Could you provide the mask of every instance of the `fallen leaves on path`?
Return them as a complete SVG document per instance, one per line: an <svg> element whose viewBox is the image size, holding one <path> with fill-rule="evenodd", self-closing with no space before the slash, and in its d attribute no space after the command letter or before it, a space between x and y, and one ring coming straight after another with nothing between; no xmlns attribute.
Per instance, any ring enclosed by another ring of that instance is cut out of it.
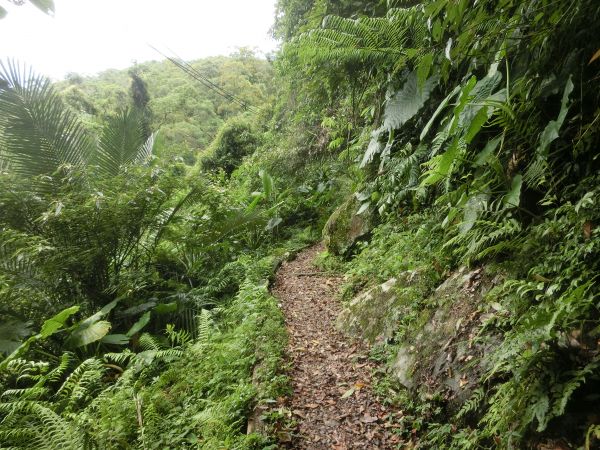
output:
<svg viewBox="0 0 600 450"><path fill-rule="evenodd" d="M319 449L340 450L363 449L388 449L397 448L399 437L390 432L388 420L390 413L385 406L378 402L370 387L370 375L374 365L367 358L367 348L359 343L351 342L335 329L335 321L341 308L335 297L342 281L341 277L328 276L314 268L312 262L322 247L315 246L302 252L292 261L284 263L278 272L272 292L281 302L290 339L288 351L293 365L290 375L292 379L293 391L289 407L299 424L291 443L286 441L288 447L298 449Z"/></svg>

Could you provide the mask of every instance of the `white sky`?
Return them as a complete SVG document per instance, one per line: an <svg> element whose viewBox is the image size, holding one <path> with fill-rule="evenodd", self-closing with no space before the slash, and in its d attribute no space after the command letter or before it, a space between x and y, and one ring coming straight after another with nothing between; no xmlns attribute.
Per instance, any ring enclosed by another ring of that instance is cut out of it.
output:
<svg viewBox="0 0 600 450"><path fill-rule="evenodd" d="M69 72L92 74L108 68L126 68L134 62L162 59L155 51L148 47L148 42L165 53L169 48L186 60L208 56L225 55L242 46L255 47L264 52L274 51L276 44L267 33L273 22L275 0L55 0L56 15L49 17L28 3L17 8L6 1L0 0L0 4L8 10L8 15L0 21L0 59L15 58L33 67L35 71L57 79Z"/></svg>

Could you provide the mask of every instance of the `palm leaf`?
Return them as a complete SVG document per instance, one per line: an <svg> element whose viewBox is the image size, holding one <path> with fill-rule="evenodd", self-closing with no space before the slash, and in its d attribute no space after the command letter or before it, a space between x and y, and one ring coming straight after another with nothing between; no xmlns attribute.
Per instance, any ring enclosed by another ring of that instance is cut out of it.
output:
<svg viewBox="0 0 600 450"><path fill-rule="evenodd" d="M99 141L98 149L94 155L93 161L98 167L101 173L111 176L117 175L124 166L135 163L145 162L151 156L154 143L154 134L146 139L144 128L143 114L134 109L125 109L116 115L109 118L102 131Z"/></svg>
<svg viewBox="0 0 600 450"><path fill-rule="evenodd" d="M35 177L46 174L45 182L53 182L49 177L57 173L61 168L68 167L76 168L81 167L86 163L92 147L92 142L82 125L67 109L47 78L38 75L14 62L0 63L0 136L0 147L3 153L3 157L11 163L11 171L20 176Z"/></svg>

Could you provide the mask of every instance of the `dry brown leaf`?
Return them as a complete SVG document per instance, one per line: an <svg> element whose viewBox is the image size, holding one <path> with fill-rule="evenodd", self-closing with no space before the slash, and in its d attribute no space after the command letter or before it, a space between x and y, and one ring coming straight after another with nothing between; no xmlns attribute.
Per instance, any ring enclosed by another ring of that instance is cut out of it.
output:
<svg viewBox="0 0 600 450"><path fill-rule="evenodd" d="M600 58L600 49L598 49L594 54L590 60L588 64L590 64L592 63L599 58Z"/></svg>
<svg viewBox="0 0 600 450"><path fill-rule="evenodd" d="M590 239L592 235L593 225L591 221L586 221L583 226L583 234L585 239L588 240Z"/></svg>

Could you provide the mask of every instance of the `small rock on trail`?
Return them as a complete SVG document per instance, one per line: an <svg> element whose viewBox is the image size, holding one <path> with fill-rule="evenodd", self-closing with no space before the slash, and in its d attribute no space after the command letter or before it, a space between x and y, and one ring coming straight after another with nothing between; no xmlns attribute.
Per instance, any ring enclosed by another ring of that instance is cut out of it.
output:
<svg viewBox="0 0 600 450"><path fill-rule="evenodd" d="M322 249L322 245L316 245L299 253L295 259L284 263L278 272L272 291L282 304L289 336L288 354L293 365L290 375L292 379L293 391L289 406L298 424L297 433L289 447L296 449L329 449L333 450L360 449L392 449L398 446L399 438L391 432L390 411L376 399L370 388L373 363L367 359L368 348L360 343L348 341L334 326L341 307L335 297L342 282L341 277L330 276L316 269L312 263L315 257Z"/></svg>

